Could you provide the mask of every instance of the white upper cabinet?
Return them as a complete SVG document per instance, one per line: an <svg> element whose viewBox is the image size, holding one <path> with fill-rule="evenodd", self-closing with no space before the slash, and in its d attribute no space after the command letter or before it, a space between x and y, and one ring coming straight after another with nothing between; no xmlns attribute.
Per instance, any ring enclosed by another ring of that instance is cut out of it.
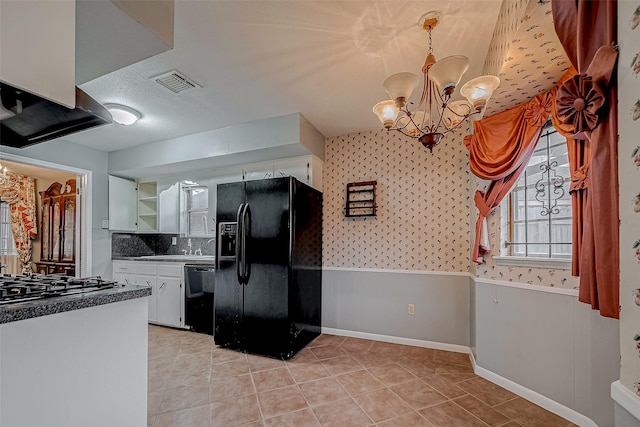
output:
<svg viewBox="0 0 640 427"><path fill-rule="evenodd" d="M151 181L137 182L109 175L109 229L116 231L158 232L158 217L159 205L157 187L156 181Z"/></svg>
<svg viewBox="0 0 640 427"><path fill-rule="evenodd" d="M298 157L286 158L277 160L270 162L264 162L248 165L243 168L243 180L252 180L293 176L299 181L307 184L321 191L322 191L322 168L323 162L317 157L313 155L307 155Z"/></svg>
<svg viewBox="0 0 640 427"><path fill-rule="evenodd" d="M138 231L147 232L153 232L158 231L158 208L157 185L156 181L148 181L146 182L138 182L137 190L138 196L138 216L137 227Z"/></svg>
<svg viewBox="0 0 640 427"><path fill-rule="evenodd" d="M137 215L138 195L136 182L109 175L109 229L120 231L137 231Z"/></svg>
<svg viewBox="0 0 640 427"><path fill-rule="evenodd" d="M0 80L71 108L75 108L75 11L76 5L75 0L45 1L9 1L1 0L0 5L0 50L2 57L0 64Z"/></svg>
<svg viewBox="0 0 640 427"><path fill-rule="evenodd" d="M274 177L274 171L273 162L264 162L262 163L257 163L249 165L243 167L242 172L243 180L247 181L252 180L256 180L272 178Z"/></svg>
<svg viewBox="0 0 640 427"><path fill-rule="evenodd" d="M158 210L159 221L158 232L176 234L179 232L179 222L180 214L179 209L180 191L180 187L179 183L175 183L167 188L159 191Z"/></svg>
<svg viewBox="0 0 640 427"><path fill-rule="evenodd" d="M216 184L246 180L254 180L293 176L298 180L322 191L322 161L313 154L214 170L209 172L200 170L190 175L166 177L151 181L136 182L109 175L109 229L114 231L155 232L202 237L215 236L216 194ZM206 190L207 196L198 204L196 199L187 197L189 188Z"/></svg>

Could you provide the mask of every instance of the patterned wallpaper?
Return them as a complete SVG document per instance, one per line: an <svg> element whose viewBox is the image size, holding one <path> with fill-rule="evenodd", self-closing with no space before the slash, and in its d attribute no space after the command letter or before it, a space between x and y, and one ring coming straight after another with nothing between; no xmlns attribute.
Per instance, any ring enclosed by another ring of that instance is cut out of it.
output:
<svg viewBox="0 0 640 427"><path fill-rule="evenodd" d="M566 289L578 289L579 283L579 278L571 276L571 270L556 269L548 268L535 268L498 265L493 257L500 255L500 237L502 229L501 210L497 209L494 213L487 218L490 247L490 252L484 256L485 263L481 265L476 266L472 273L477 277L496 280L530 284L540 286L554 287ZM484 188L477 179L473 179L472 185L476 185L480 189ZM476 219L475 210L473 220L474 225Z"/></svg>
<svg viewBox="0 0 640 427"><path fill-rule="evenodd" d="M497 75L502 82L488 103L485 116L489 116L498 112L503 111L528 101L535 96L550 89L571 65L567 58L554 30L551 9L551 2L547 0L530 0L513 39L509 40L521 12L522 3L512 0L513 4L511 8L503 9L506 14L505 30L500 33L500 38L495 32L490 49L490 54L485 65L485 72ZM501 69L496 67L498 52L504 52Z"/></svg>
<svg viewBox="0 0 640 427"><path fill-rule="evenodd" d="M463 131L451 132L431 153L417 141L397 133L380 130L327 138L323 171L324 204L323 213L323 265L329 267L344 267L467 272L469 268L470 229L469 216L469 188L470 176L467 151L462 144ZM377 217L345 218L346 186L349 182L377 181Z"/></svg>
<svg viewBox="0 0 640 427"><path fill-rule="evenodd" d="M526 12L529 0L504 0L501 6L497 21L484 65L483 74L498 75L502 69L504 63L509 51L512 42L515 38L515 35L521 24Z"/></svg>
<svg viewBox="0 0 640 427"><path fill-rule="evenodd" d="M478 266L470 265L470 241L475 224L476 207L473 207L473 219L469 207L472 202L470 195L484 185L469 172L467 149L462 145L463 131L448 135L432 154L417 141L394 132L380 130L327 138L323 171L324 204L323 211L323 265L327 267L368 268L464 272L471 271L477 277L535 285L571 289L578 287L578 278L572 277L569 270L502 266L496 265L493 255L500 252L500 216L497 212L488 218L489 232L492 252L485 257L485 264ZM377 181L377 203L377 217L345 218L346 186L349 182Z"/></svg>
<svg viewBox="0 0 640 427"><path fill-rule="evenodd" d="M640 132L640 28L640 1L620 1L618 5L618 38L620 46L620 54L618 63L619 111L619 154L620 214L621 225L620 232L620 270L621 276L620 303L621 381L623 385L640 395L640 285L638 281L640 269L640 143L637 136Z"/></svg>

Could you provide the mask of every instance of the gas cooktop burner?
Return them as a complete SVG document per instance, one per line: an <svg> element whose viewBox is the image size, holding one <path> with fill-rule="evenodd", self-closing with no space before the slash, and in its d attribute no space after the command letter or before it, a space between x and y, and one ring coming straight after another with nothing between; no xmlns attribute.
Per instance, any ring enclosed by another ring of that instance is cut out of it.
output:
<svg viewBox="0 0 640 427"><path fill-rule="evenodd" d="M0 277L0 304L3 304L75 294L92 292L120 286L117 282L104 280L100 276L83 278L79 278L68 276L55 274L49 275L40 275L36 274L26 275L16 275L2 274Z"/></svg>

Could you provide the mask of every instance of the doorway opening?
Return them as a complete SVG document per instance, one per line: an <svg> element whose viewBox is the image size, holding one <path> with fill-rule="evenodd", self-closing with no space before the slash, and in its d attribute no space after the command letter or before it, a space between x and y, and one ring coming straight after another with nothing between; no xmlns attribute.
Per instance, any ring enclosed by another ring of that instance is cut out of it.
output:
<svg viewBox="0 0 640 427"><path fill-rule="evenodd" d="M33 179L35 205L37 233L30 239L31 253L28 261L32 273L51 274L55 273L81 277L91 276L91 216L90 189L92 172L80 169L29 158L0 153L0 160L3 168L7 166L7 176L3 179L19 176ZM0 272L7 274L20 274L24 272L27 261L14 250L8 249L0 252ZM0 227L0 242L7 242L11 236L6 235L11 231L11 227ZM0 185L0 199L3 191L8 191L6 186Z"/></svg>

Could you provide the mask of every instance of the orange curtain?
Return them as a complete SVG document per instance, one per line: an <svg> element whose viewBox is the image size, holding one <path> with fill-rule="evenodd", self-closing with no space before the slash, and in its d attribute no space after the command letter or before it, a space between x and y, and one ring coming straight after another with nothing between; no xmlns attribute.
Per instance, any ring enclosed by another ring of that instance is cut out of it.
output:
<svg viewBox="0 0 640 427"><path fill-rule="evenodd" d="M0 187L0 198L10 205L10 210L12 221L12 232L20 261L22 267L21 271L24 275L32 272L32 245L31 241L37 235L36 218L35 179L25 176L12 174Z"/></svg>
<svg viewBox="0 0 640 427"><path fill-rule="evenodd" d="M517 181L528 162L540 137L542 128L551 113L556 90L550 92L536 96L527 103L483 119L474 123L474 134L466 136L464 141L469 153L471 171L480 178L491 181L485 192L477 191L474 198L479 214L476 225L475 243L473 249L472 260L477 263L482 263L481 258L489 249L482 244L484 224L487 216L495 210Z"/></svg>
<svg viewBox="0 0 640 427"><path fill-rule="evenodd" d="M567 81L567 85L559 89L555 107L557 113L554 121L570 136L568 140L570 166L572 173L573 233L574 241L572 274L580 276L579 300L599 310L603 317L619 318L619 224L617 150L617 97L614 68L617 53L611 46L616 42L617 24L617 1L553 0L552 7L555 30L571 62L579 74Z"/></svg>

